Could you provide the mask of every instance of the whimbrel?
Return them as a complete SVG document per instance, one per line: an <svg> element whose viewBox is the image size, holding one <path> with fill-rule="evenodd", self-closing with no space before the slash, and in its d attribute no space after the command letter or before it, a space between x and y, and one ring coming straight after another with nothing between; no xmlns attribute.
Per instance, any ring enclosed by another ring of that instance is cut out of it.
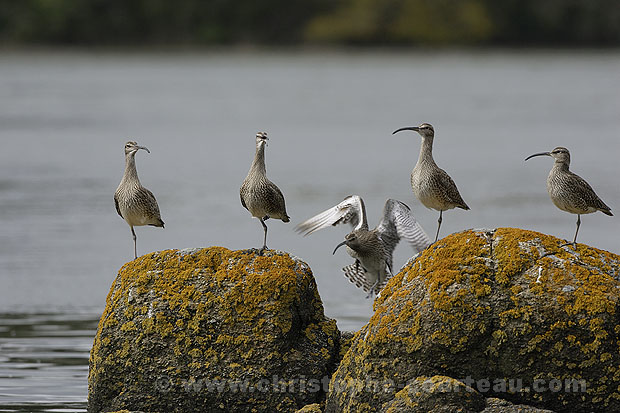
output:
<svg viewBox="0 0 620 413"><path fill-rule="evenodd" d="M134 226L140 226L149 225L164 228L164 223L160 216L160 211L156 200L152 192L142 186L138 177L135 161L135 155L138 150L143 149L149 153L151 152L145 147L137 145L135 141L128 141L125 145L124 149L125 153L125 169L123 177L115 193L114 198L116 209L118 213L130 226L134 243L134 260L137 256L136 235L134 230Z"/></svg>
<svg viewBox="0 0 620 413"><path fill-rule="evenodd" d="M355 259L355 263L347 266L342 269L346 277L358 287L368 293L367 298L382 290L392 274L393 251L401 238L409 242L416 253L422 251L430 244L430 240L411 212L408 206L401 202L393 199L388 199L385 204L382 219L375 229L369 231L364 203L361 197L354 195L350 195L337 205L310 218L297 226L296 230L307 235L326 227L349 223L353 229L352 233L347 234L344 241L337 246L333 253L341 246L346 244L348 253Z"/></svg>
<svg viewBox="0 0 620 413"><path fill-rule="evenodd" d="M583 179L569 170L570 162L570 155L569 150L563 147L557 147L550 152L541 152L528 156L525 160L538 156L548 156L553 157L555 161L547 179L547 190L551 199L555 206L564 211L578 215L573 243L575 246L580 224L580 215L592 213L600 211L607 215L612 216L611 210L596 194L590 185Z"/></svg>
<svg viewBox="0 0 620 413"><path fill-rule="evenodd" d="M433 158L432 152L432 148L434 137L434 130L433 126L427 123L423 123L416 127L405 127L395 130L393 134L406 130L411 130L417 132L421 135L422 139L421 147L418 160L411 174L411 185L414 193L425 207L439 211L438 225L435 240L437 241L442 220L442 212L457 207L466 210L470 209L461 196L456 185L450 176L442 169L437 166Z"/></svg>
<svg viewBox="0 0 620 413"><path fill-rule="evenodd" d="M243 182L240 191L241 204L255 217L259 219L264 229L264 243L261 252L267 249L267 227L264 221L270 218L281 219L284 223L291 221L287 214L284 196L278 187L268 179L266 175L265 158L265 148L268 138L266 132L258 132L256 136L256 149L255 156L247 176Z"/></svg>

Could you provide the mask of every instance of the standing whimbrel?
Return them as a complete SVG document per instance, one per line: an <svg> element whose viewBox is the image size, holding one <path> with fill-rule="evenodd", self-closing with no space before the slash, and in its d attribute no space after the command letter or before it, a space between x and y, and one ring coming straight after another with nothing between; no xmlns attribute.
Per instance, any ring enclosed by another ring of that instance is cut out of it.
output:
<svg viewBox="0 0 620 413"><path fill-rule="evenodd" d="M138 150L143 149L149 153L151 152L145 147L137 145L135 141L128 141L125 145L124 149L125 153L125 169L123 177L115 193L114 198L116 209L119 215L127 222L131 229L134 243L134 259L137 258L136 233L135 235L134 226L140 226L149 225L164 228L164 223L160 216L159 208L156 200L152 192L142 186L139 180L136 168L135 159L135 155Z"/></svg>
<svg viewBox="0 0 620 413"><path fill-rule="evenodd" d="M442 212L457 207L466 210L470 209L461 196L456 185L449 175L442 169L437 166L432 155L432 148L434 137L434 131L433 126L427 123L423 123L416 127L403 127L393 132L393 134L406 130L411 130L419 133L422 138L422 142L418 160L411 174L411 185L414 193L425 207L432 209L439 210L438 226L435 241L437 241L442 220Z"/></svg>
<svg viewBox="0 0 620 413"><path fill-rule="evenodd" d="M385 204L382 219L375 229L369 231L364 203L361 197L352 194L335 206L322 212L298 225L296 230L307 235L326 227L349 223L353 229L336 248L334 252L342 245L347 245L347 251L355 260L355 264L347 266L342 269L346 277L358 287L368 293L367 298L382 290L392 274L393 251L401 238L409 242L416 253L422 251L430 244L430 240L411 212L408 206L398 200L388 199Z"/></svg>
<svg viewBox="0 0 620 413"><path fill-rule="evenodd" d="M555 206L564 211L578 215L573 243L575 246L580 224L580 215L592 213L600 211L607 215L612 216L611 210L596 194L590 185L583 179L569 170L570 162L570 155L569 150L563 147L557 147L550 152L544 152L538 153L528 156L525 160L538 156L548 156L553 157L555 161L547 179L547 190L551 199Z"/></svg>
<svg viewBox="0 0 620 413"><path fill-rule="evenodd" d="M240 191L241 204L255 217L259 219L264 229L264 242L261 252L267 249L267 227L264 221L270 218L280 219L285 223L291 221L286 211L285 200L283 195L279 188L266 177L265 156L265 148L268 138L266 132L258 132L256 136L256 149L255 156L247 176L243 182Z"/></svg>

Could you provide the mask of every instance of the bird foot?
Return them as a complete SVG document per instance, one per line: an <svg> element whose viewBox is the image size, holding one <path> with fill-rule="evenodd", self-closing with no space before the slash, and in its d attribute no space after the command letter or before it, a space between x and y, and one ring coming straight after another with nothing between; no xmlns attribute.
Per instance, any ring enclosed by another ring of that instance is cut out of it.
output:
<svg viewBox="0 0 620 413"><path fill-rule="evenodd" d="M561 245L560 244L560 248L567 246L574 246L572 247L576 249L576 242L568 242L566 243L565 243Z"/></svg>
<svg viewBox="0 0 620 413"><path fill-rule="evenodd" d="M269 249L267 246L268 245L265 245L258 250L258 255L260 256L264 255L262 254Z"/></svg>

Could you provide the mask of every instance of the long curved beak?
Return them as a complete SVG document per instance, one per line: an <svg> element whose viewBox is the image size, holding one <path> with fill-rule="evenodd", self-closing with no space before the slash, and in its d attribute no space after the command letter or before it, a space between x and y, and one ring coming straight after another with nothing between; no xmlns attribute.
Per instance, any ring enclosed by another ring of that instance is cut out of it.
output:
<svg viewBox="0 0 620 413"><path fill-rule="evenodd" d="M549 152L541 152L539 153L533 154L529 156L525 159L525 161L529 160L531 158L539 156L551 156L551 153Z"/></svg>
<svg viewBox="0 0 620 413"><path fill-rule="evenodd" d="M415 126L411 127L404 127L396 130L391 134L395 134L401 131L409 130L417 132L419 131L419 127Z"/></svg>
<svg viewBox="0 0 620 413"><path fill-rule="evenodd" d="M141 149L145 150L146 151L148 152L146 153L150 153L150 151L147 147L141 146L137 146L138 150Z"/></svg>
<svg viewBox="0 0 620 413"><path fill-rule="evenodd" d="M346 241L342 241L344 242L339 243L335 248L333 252L333 256L335 254L337 249L346 244Z"/></svg>

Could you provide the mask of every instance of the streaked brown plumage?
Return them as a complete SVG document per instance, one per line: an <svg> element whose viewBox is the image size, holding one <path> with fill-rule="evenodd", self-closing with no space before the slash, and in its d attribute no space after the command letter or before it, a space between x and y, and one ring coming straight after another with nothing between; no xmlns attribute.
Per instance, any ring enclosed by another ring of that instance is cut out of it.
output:
<svg viewBox="0 0 620 413"><path fill-rule="evenodd" d="M429 123L423 123L416 127L407 127L401 128L393 132L393 134L405 130L411 130L419 133L423 137L418 160L411 174L411 185L414 193L425 207L440 211L436 236L434 241L437 241L442 219L442 212L457 207L466 210L470 209L461 196L456 185L450 176L442 169L437 166L432 155L432 148L434 137L434 128Z"/></svg>
<svg viewBox="0 0 620 413"><path fill-rule="evenodd" d="M268 139L266 132L258 132L256 136L256 149L255 156L249 171L240 189L240 197L242 206L246 208L252 215L260 220L264 230L264 241L261 252L267 248L266 240L267 238L267 227L264 221L270 218L281 219L284 223L291 221L287 214L284 196L278 187L266 177L265 156L265 147Z"/></svg>
<svg viewBox="0 0 620 413"><path fill-rule="evenodd" d="M146 147L138 146L136 142L132 141L128 141L125 145L125 169L123 177L115 193L114 198L116 209L118 213L130 226L134 243L134 258L137 258L137 238L134 230L134 226L142 226L147 225L159 227L164 227L164 223L160 216L160 211L156 200L152 192L141 185L138 176L135 163L135 154L139 149L143 149L150 153Z"/></svg>
<svg viewBox="0 0 620 413"><path fill-rule="evenodd" d="M563 147L557 147L550 152L544 152L538 153L528 156L525 160L538 156L549 156L554 158L555 162L547 178L547 190L550 197L555 206L564 211L578 215L577 226L573 241L575 245L580 225L580 215L592 213L600 211L609 216L613 216L611 210L597 195L589 184L582 178L569 170L570 162L570 154L569 150Z"/></svg>

